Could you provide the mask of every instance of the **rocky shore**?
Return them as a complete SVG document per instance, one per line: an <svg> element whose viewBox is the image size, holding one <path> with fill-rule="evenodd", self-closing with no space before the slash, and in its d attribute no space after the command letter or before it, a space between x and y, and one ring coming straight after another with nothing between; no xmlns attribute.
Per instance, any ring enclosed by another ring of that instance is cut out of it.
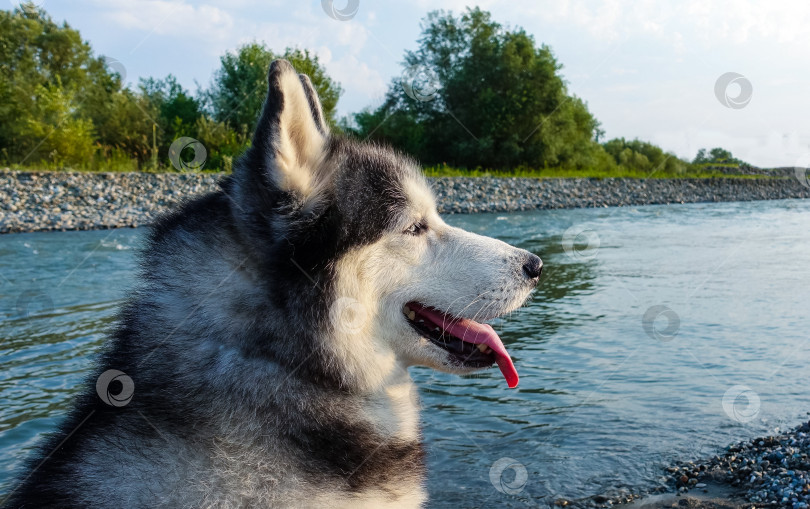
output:
<svg viewBox="0 0 810 509"><path fill-rule="evenodd" d="M702 462L670 467L670 482L679 490L685 493L690 489L705 487L707 482L726 485L733 488L740 502L749 507L782 507L794 509L805 509L810 507L810 421L787 433L757 438L731 445L725 452Z"/></svg>
<svg viewBox="0 0 810 509"><path fill-rule="evenodd" d="M148 225L160 214L185 199L214 190L222 175L212 174L85 173L0 171L0 233L35 231L99 229ZM767 179L564 179L493 178L431 178L441 213L501 212L537 209L621 206L656 204L810 198L810 183L796 178Z"/></svg>
<svg viewBox="0 0 810 509"><path fill-rule="evenodd" d="M576 507L605 508L620 506L629 509L693 508L708 509L734 509L767 508L810 509L810 422L806 422L791 430L779 434L756 438L732 444L719 454L702 460L672 465L662 472L662 486L646 493L623 491L578 501L556 501L556 505Z"/></svg>

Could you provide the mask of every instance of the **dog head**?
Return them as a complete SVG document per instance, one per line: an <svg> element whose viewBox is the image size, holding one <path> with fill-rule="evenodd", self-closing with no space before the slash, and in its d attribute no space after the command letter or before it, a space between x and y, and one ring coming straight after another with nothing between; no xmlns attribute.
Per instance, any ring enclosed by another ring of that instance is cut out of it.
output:
<svg viewBox="0 0 810 509"><path fill-rule="evenodd" d="M423 365L454 373L469 373L497 363L511 388L517 384L517 373L496 332L484 322L519 308L539 280L542 263L536 255L501 242L450 226L439 217L432 192L415 161L387 147L330 134L316 93L307 76L297 74L289 62L278 60L270 66L268 95L249 151L238 164L229 193L237 206L233 208L238 228L252 250L252 258L262 266L278 316L286 317L287 334L317 331L314 346L325 366L339 366L339 376L344 384L371 388L384 382L391 372L408 365Z"/></svg>

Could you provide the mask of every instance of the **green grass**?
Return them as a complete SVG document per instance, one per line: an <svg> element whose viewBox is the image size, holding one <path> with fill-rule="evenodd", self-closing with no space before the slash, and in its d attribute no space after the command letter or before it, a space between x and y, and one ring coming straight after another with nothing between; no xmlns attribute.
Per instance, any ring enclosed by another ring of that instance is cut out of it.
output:
<svg viewBox="0 0 810 509"><path fill-rule="evenodd" d="M522 168L509 170L467 169L443 165L424 167L424 174L429 177L475 177L516 178L594 178L598 179L613 178L643 179L650 178L661 179L684 178L745 178L750 179L775 178L761 175L742 175L726 174L715 170L707 171L703 165L694 166L683 173L652 172L619 167L610 170L588 169L571 169L555 168L533 169ZM46 171L63 172L73 171L93 173L100 172L179 173L170 166L161 166L154 172L149 164L138 165L136 161L120 159L104 161L94 160L84 167L66 167L47 164L25 165L10 165L10 169L16 171ZM206 167L202 173L216 173L222 171L217 168Z"/></svg>
<svg viewBox="0 0 810 509"><path fill-rule="evenodd" d="M93 162L86 166L77 167L71 166L62 166L45 163L40 163L33 165L24 165L14 164L6 166L0 163L0 169L6 168L13 171L28 172L72 172L95 173L124 173L128 172L165 174L174 173L188 173L177 171L171 166L160 166L155 171L150 164L143 164L139 165L136 161L129 160L118 162L98 164ZM201 171L192 173L219 173L223 170L206 167Z"/></svg>
<svg viewBox="0 0 810 509"><path fill-rule="evenodd" d="M610 170L588 169L573 169L553 168L537 169L491 170L477 169L471 170L446 166L425 167L424 171L427 177L485 177L508 178L514 177L523 178L623 178L638 179L655 178L660 179L683 178L772 178L767 176L755 175L741 175L727 174L714 170L708 171L700 167L690 169L683 173L669 173L662 171L652 172L621 167Z"/></svg>

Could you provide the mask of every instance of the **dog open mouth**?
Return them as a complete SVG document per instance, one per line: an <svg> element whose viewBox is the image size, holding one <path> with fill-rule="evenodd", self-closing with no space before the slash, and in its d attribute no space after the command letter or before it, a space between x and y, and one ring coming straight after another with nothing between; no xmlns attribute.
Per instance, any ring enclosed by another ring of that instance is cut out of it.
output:
<svg viewBox="0 0 810 509"><path fill-rule="evenodd" d="M410 302L404 306L403 311L410 324L418 333L449 353L462 365L474 367L486 367L496 363L507 382L509 388L518 386L519 377L513 363L500 338L490 325L476 322L470 319L455 317L447 313L417 302Z"/></svg>

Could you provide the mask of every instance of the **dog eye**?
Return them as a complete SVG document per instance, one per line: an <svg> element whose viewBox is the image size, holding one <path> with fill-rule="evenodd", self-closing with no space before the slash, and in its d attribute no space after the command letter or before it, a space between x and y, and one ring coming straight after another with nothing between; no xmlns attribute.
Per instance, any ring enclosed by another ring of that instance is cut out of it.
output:
<svg viewBox="0 0 810 509"><path fill-rule="evenodd" d="M412 235L417 236L427 231L427 225L420 221L413 224L407 229L406 229L404 233Z"/></svg>

